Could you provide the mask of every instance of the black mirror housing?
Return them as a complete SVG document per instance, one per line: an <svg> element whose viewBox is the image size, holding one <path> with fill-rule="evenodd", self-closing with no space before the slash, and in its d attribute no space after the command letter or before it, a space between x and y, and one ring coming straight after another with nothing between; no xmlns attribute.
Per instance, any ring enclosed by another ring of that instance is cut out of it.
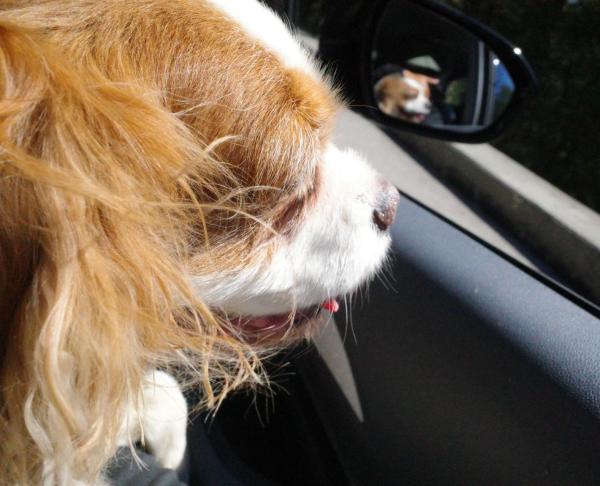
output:
<svg viewBox="0 0 600 486"><path fill-rule="evenodd" d="M320 49L325 61L333 63L357 110L380 125L392 130L405 131L445 140L472 143L484 142L498 137L523 104L532 94L537 86L535 74L520 49L492 29L452 8L433 0L377 0L339 9L330 23L333 27L329 32L326 24L322 32ZM457 46L465 47L462 52Z"/></svg>

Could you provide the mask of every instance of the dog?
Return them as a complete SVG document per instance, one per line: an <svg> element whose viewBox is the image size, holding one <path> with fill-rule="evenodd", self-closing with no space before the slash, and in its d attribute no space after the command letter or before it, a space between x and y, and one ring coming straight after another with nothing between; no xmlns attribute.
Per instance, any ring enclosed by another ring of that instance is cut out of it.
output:
<svg viewBox="0 0 600 486"><path fill-rule="evenodd" d="M431 112L431 85L439 85L439 79L413 72L404 68L401 72L388 74L379 79L375 85L375 94L378 106L383 112L396 118L414 123L422 123Z"/></svg>
<svg viewBox="0 0 600 486"><path fill-rule="evenodd" d="M331 82L274 13L255 0L19 0L0 0L0 459L1 482L9 484L101 484L106 465L118 447L141 441L166 467L176 467L185 449L186 406L180 388L190 386L201 389L201 407L215 410L231 390L267 384L260 360L286 344L308 337L339 305L339 298L356 290L382 267L390 242L389 232L399 199L397 190L375 172L357 153L337 148L330 140L336 114L342 105Z"/></svg>

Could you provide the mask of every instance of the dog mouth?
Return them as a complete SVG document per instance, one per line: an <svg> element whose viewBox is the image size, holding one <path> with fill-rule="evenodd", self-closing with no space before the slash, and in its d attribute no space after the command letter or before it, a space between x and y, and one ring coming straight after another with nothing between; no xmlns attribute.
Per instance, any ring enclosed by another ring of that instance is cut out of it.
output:
<svg viewBox="0 0 600 486"><path fill-rule="evenodd" d="M286 313L270 315L246 317L241 316L229 317L231 324L245 333L257 334L260 333L276 333L282 331L286 331L291 328L299 328L313 321L320 315L322 310L324 310L332 314L338 311L340 307L338 301L334 298L330 298L319 304L318 304Z"/></svg>

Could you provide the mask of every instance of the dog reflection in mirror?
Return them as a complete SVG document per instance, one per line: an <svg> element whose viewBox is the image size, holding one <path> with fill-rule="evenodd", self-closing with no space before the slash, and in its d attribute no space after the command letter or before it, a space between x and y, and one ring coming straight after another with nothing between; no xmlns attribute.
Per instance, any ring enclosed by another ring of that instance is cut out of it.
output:
<svg viewBox="0 0 600 486"><path fill-rule="evenodd" d="M396 118L414 123L422 123L432 111L431 93L431 86L439 84L439 79L413 72L407 69L403 69L399 72L388 74L379 79L375 85L374 90L379 109L386 114Z"/></svg>
<svg viewBox="0 0 600 486"><path fill-rule="evenodd" d="M201 407L216 409L229 392L241 386L267 384L260 360L282 345L307 336L338 307L338 298L352 292L377 272L385 258L398 197L396 189L379 177L357 153L335 147L330 139L336 112L341 106L329 82L271 10L254 0L107 0L100 2L77 0L0 0L0 481L4 484L100 484L106 464L119 446L142 441L166 467L176 467L185 449L186 405L179 387L184 384L201 389Z"/></svg>

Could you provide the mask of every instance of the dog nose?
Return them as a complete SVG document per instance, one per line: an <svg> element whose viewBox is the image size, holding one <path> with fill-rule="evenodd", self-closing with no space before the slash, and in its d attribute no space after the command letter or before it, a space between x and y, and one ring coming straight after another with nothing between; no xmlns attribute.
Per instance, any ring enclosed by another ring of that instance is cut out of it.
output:
<svg viewBox="0 0 600 486"><path fill-rule="evenodd" d="M377 204L373 212L373 220L376 226L382 231L387 230L392 224L395 218L397 207L399 203L400 197L398 190L393 185L384 179L380 186L380 192L377 197Z"/></svg>

